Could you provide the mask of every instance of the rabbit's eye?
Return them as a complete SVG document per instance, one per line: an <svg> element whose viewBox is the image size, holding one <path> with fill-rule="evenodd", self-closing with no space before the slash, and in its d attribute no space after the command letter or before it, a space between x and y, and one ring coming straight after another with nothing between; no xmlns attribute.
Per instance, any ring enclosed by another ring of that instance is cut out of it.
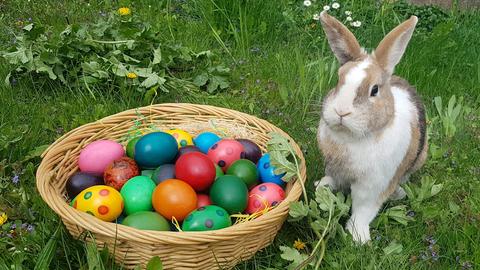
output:
<svg viewBox="0 0 480 270"><path fill-rule="evenodd" d="M373 96L377 96L378 92L379 88L378 90L378 85L374 85L371 90L370 96L375 97Z"/></svg>

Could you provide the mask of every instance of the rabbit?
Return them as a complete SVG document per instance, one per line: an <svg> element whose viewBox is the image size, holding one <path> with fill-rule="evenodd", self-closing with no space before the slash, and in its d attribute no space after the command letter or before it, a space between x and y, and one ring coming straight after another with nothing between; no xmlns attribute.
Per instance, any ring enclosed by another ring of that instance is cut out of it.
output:
<svg viewBox="0 0 480 270"><path fill-rule="evenodd" d="M370 240L369 224L376 216L381 206L388 198L401 200L406 194L399 184L406 182L411 174L423 166L427 157L428 145L426 133L426 120L424 106L415 89L405 80L392 74L394 69L402 57L411 38L418 19L414 15L388 33L373 52L369 54L361 47L352 33L339 21L324 11L319 17L331 49L340 63L338 84L324 98L317 136L318 143L325 160L325 176L315 183L317 187L327 186L333 190L350 190L352 199L352 214L345 227L355 242L362 244Z"/></svg>

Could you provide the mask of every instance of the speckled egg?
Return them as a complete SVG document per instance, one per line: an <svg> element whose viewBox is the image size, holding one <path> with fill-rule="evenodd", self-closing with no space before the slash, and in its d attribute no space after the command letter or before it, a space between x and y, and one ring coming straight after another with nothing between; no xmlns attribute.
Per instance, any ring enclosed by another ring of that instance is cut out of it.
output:
<svg viewBox="0 0 480 270"><path fill-rule="evenodd" d="M244 149L243 145L239 142L235 140L229 139L223 139L216 143L208 150L208 156L214 163L218 165L222 168L223 172L226 172L231 164L236 161L245 157Z"/></svg>
<svg viewBox="0 0 480 270"><path fill-rule="evenodd" d="M123 210L124 204L123 199L120 193L115 189L109 186L103 185L97 185L86 189L77 195L72 202L72 206L76 209L94 216L102 220L110 222L118 218L121 214Z"/></svg>
<svg viewBox="0 0 480 270"><path fill-rule="evenodd" d="M78 165L81 171L90 173L98 175L102 175L105 170L107 166L115 160L120 158L126 154L122 145L114 141L108 140L98 140L89 144L81 150L78 161Z"/></svg>
<svg viewBox="0 0 480 270"><path fill-rule="evenodd" d="M113 187L118 190L120 190L128 180L140 174L140 170L134 160L128 157L123 157L113 161L105 170L104 174L104 178L105 184Z"/></svg>
<svg viewBox="0 0 480 270"><path fill-rule="evenodd" d="M246 211L249 214L264 210L265 208L278 205L278 204L285 199L285 193L283 189L279 185L272 183L264 183L255 187L249 192L249 196L248 203Z"/></svg>
<svg viewBox="0 0 480 270"><path fill-rule="evenodd" d="M259 174L260 181L264 183L268 183L268 182L277 184L278 185L282 186L286 183L282 180L282 178L285 174L286 173L282 174L279 175L275 174L275 167L271 165L270 160L270 155L267 153L262 156L258 162L257 167Z"/></svg>
<svg viewBox="0 0 480 270"><path fill-rule="evenodd" d="M178 146L178 148L184 147L188 145L193 145L193 139L191 135L185 131L180 129L168 129L170 130L166 130L165 132L173 136L177 142Z"/></svg>
<svg viewBox="0 0 480 270"><path fill-rule="evenodd" d="M189 214L184 221L182 227L182 231L203 231L216 230L224 228L231 226L231 220L229 215L226 210L220 207L213 205L209 205L207 206L201 207L194 211Z"/></svg>

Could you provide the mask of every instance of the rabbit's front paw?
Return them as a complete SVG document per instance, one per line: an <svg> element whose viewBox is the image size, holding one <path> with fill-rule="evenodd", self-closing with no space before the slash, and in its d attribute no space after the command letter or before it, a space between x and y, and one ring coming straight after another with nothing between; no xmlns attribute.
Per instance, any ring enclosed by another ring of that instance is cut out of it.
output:
<svg viewBox="0 0 480 270"><path fill-rule="evenodd" d="M368 224L363 224L355 223L355 221L350 218L347 223L345 228L349 231L352 236L354 241L360 244L364 244L369 241L371 240L369 231L369 227Z"/></svg>
<svg viewBox="0 0 480 270"><path fill-rule="evenodd" d="M325 186L329 188L333 191L335 191L337 188L337 186L334 180L331 176L323 176L321 180L317 181L314 182L314 185L316 188L317 189L323 186Z"/></svg>

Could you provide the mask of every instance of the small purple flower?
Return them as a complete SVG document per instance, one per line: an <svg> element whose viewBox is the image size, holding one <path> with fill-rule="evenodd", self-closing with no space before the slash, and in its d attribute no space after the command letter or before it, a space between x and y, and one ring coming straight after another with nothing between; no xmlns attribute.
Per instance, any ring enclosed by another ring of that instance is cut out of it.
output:
<svg viewBox="0 0 480 270"><path fill-rule="evenodd" d="M256 79L255 83L256 82L258 84L262 81L260 79Z"/></svg>
<svg viewBox="0 0 480 270"><path fill-rule="evenodd" d="M433 261L437 261L439 258L438 254L436 253L438 252L433 251L432 250L431 255Z"/></svg>
<svg viewBox="0 0 480 270"><path fill-rule="evenodd" d="M99 12L100 16L105 17L107 14L103 11L101 11Z"/></svg>
<svg viewBox="0 0 480 270"><path fill-rule="evenodd" d="M432 245L436 244L437 240L432 237L434 236L428 236L425 240L431 245Z"/></svg>
<svg viewBox="0 0 480 270"><path fill-rule="evenodd" d="M377 235L376 237L375 235L375 240L378 241L382 240L381 239L381 235Z"/></svg>
<svg viewBox="0 0 480 270"><path fill-rule="evenodd" d="M27 20L30 22L32 22L32 18L30 16Z"/></svg>
<svg viewBox="0 0 480 270"><path fill-rule="evenodd" d="M17 84L17 80L14 78L12 78L11 81L10 80L12 86L15 86Z"/></svg>
<svg viewBox="0 0 480 270"><path fill-rule="evenodd" d="M416 213L412 210L409 210L406 215L410 217L414 217Z"/></svg>
<svg viewBox="0 0 480 270"><path fill-rule="evenodd" d="M16 224L14 224L16 223L12 224L10 228L11 230L15 230L16 228Z"/></svg>
<svg viewBox="0 0 480 270"><path fill-rule="evenodd" d="M30 232L34 231L35 227L34 225L30 224L29 224L26 229L29 233Z"/></svg>
<svg viewBox="0 0 480 270"><path fill-rule="evenodd" d="M20 180L19 179L19 175L15 174L12 178L12 183L16 185L18 184Z"/></svg>

